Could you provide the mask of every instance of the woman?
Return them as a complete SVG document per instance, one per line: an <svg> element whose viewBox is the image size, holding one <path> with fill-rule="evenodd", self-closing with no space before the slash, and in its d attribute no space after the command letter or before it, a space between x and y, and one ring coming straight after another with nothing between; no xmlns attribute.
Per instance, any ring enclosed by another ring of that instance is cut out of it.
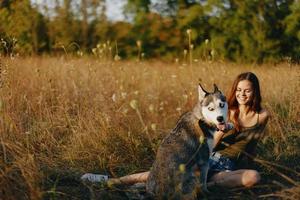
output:
<svg viewBox="0 0 300 200"><path fill-rule="evenodd" d="M267 123L269 116L268 112L261 107L261 98L259 82L255 74L250 72L239 74L234 82L228 97L229 118L234 124L234 129L225 133L222 131L217 132L214 137L215 145L214 152L210 159L210 164L209 181L213 182L218 185L228 187L250 187L259 182L260 176L257 171L249 169L238 169L238 165L243 165L242 161L248 158L247 153L255 157L255 150L258 140L263 136L263 132Z"/></svg>
<svg viewBox="0 0 300 200"><path fill-rule="evenodd" d="M226 132L227 125L218 127L220 131L217 132L214 137L215 148L213 154L210 159L210 168L208 178L209 184L228 187L250 187L259 182L260 176L257 171L249 169L239 169L238 167L247 154L254 156L256 146L258 141L262 136L269 117L269 115L267 111L261 107L261 98L259 82L255 74L251 72L248 72L238 75L234 82L228 97L229 117L230 121L234 123L235 129ZM113 178L109 180L107 176L92 174L86 174L81 177L83 180L87 180L95 182L106 181L108 180L111 184L132 184L140 182L146 182L149 174L149 172L128 175L120 178Z"/></svg>

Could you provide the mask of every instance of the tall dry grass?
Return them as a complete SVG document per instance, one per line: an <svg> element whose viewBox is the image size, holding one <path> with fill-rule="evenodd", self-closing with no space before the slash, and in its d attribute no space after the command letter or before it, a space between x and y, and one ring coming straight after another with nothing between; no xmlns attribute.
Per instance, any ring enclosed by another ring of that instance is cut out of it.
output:
<svg viewBox="0 0 300 200"><path fill-rule="evenodd" d="M199 78L208 90L212 90L212 84L216 83L222 91L228 91L236 75L245 71L253 71L260 79L264 107L268 109L272 116L269 122L267 135L258 148L259 158L280 165L269 167L258 165L264 177L270 180L255 194L250 191L247 195L263 198L278 196L292 197L288 193L299 196L299 154L300 136L299 67L286 64L261 66L220 62L199 62L189 66L154 61L144 62L104 62L88 58L30 58L1 59L0 119L0 199L51 199L55 193L68 198L86 198L81 196L80 185L73 186L78 193L69 188L59 184L59 180L68 177L76 182L81 174L85 172L106 173L112 176L119 176L149 169L155 156L155 151L161 140L175 124L178 117L193 106L197 97L196 89ZM289 177L294 183L290 182L279 174ZM273 167L280 173L274 172Z"/></svg>

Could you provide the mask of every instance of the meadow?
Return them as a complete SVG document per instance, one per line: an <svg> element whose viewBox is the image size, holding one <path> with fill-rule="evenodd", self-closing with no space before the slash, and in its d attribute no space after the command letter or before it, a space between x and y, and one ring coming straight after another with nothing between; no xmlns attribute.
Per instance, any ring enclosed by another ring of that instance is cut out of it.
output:
<svg viewBox="0 0 300 200"><path fill-rule="evenodd" d="M80 175L87 172L108 174L113 177L149 170L154 159L156 150L161 140L173 128L180 114L191 109L197 98L197 85L199 81L209 90L213 89L213 83L217 84L222 91L228 92L235 76L241 72L250 71L256 73L260 80L264 106L271 114L265 136L258 146L258 158L253 167L261 171L262 183L248 190L238 188L224 193L216 192L206 198L211 199L300 199L300 75L300 66L287 63L258 65L252 64L241 64L219 61L198 61L190 65L152 60L148 61L106 61L84 56L82 57L30 57L0 58L1 66L0 112L0 199L85 199L96 198L94 193L104 192L98 185L96 191L81 183L79 179ZM121 188L110 188L105 198L129 199Z"/></svg>

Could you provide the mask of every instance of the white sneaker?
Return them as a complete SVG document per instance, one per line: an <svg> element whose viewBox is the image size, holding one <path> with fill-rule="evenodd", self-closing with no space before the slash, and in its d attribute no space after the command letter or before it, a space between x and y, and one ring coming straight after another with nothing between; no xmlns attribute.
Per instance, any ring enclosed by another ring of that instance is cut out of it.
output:
<svg viewBox="0 0 300 200"><path fill-rule="evenodd" d="M103 182L103 183L108 181L109 177L107 175L95 174L89 173L87 173L83 175L82 174L81 179L82 181L97 182Z"/></svg>

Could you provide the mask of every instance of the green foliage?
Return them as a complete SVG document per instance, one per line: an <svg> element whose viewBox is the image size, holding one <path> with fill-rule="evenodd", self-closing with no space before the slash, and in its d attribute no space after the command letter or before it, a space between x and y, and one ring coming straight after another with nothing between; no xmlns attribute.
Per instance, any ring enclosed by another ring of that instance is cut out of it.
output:
<svg viewBox="0 0 300 200"><path fill-rule="evenodd" d="M295 1L294 3L290 5L291 13L285 18L284 23L286 27L285 32L287 36L288 40L285 42L287 42L286 46L290 55L291 56L296 59L299 59L300 51L300 3L299 1Z"/></svg>
<svg viewBox="0 0 300 200"><path fill-rule="evenodd" d="M136 13L146 13L150 11L150 8L149 7L151 3L151 0L128 0L128 2L126 8L127 12Z"/></svg>
<svg viewBox="0 0 300 200"><path fill-rule="evenodd" d="M186 33L187 28L192 30L191 37L194 51L193 58L208 59L226 59L241 62L250 62L279 61L286 57L299 62L300 47L300 5L299 0L266 0L260 1L246 0L242 1L236 0L209 0L205 1L193 0L164 0L160 1L142 0L128 0L123 10L128 21L113 22L106 18L106 1L83 0L79 1L71 0L56 1L55 8L51 10L46 6L42 9L32 5L29 0L21 0L19 1L3 1L0 5L0 37L9 45L5 47L1 44L0 51L6 53L13 52L12 48L19 53L25 54L60 51L65 53L81 51L92 52L91 50L101 43L117 41L119 45L118 52L123 57L136 57L139 51L143 52L146 57L181 57L183 49L189 49L189 43ZM11 38L17 39L16 46L11 44ZM143 43L139 49L136 44L139 39ZM118 50L113 49L114 54Z"/></svg>
<svg viewBox="0 0 300 200"><path fill-rule="evenodd" d="M216 39L223 41L217 48L225 57L233 60L262 62L265 59L271 59L275 58L281 54L281 40L283 36L282 18L278 14L286 11L276 4L279 2L271 1L258 1L246 0L244 1L230 1L229 5L221 4L218 8L221 10L219 15L212 16L210 22L214 27L211 37L212 39L221 37L223 39Z"/></svg>
<svg viewBox="0 0 300 200"><path fill-rule="evenodd" d="M4 33L4 38L13 38L17 39L17 46L15 47L18 52L25 53L33 53L33 52L37 53L39 49L43 47L43 44L40 37L44 37L39 33L43 32L43 25L42 27L43 18L36 10L32 8L29 0L21 0L19 1L15 1L10 4L10 7L5 7L0 10L0 18L2 22L0 26ZM10 52L14 51L11 48L9 51ZM8 43L10 42L6 40Z"/></svg>
<svg viewBox="0 0 300 200"><path fill-rule="evenodd" d="M78 43L80 36L80 21L76 20L75 16L71 11L71 0L66 0L68 1L64 1L64 5L60 7L57 7L56 10L57 15L48 23L49 29L49 34L51 38L51 44L50 42L51 48L55 49L60 48L63 46L66 50L70 50L71 46L69 46L72 42Z"/></svg>

